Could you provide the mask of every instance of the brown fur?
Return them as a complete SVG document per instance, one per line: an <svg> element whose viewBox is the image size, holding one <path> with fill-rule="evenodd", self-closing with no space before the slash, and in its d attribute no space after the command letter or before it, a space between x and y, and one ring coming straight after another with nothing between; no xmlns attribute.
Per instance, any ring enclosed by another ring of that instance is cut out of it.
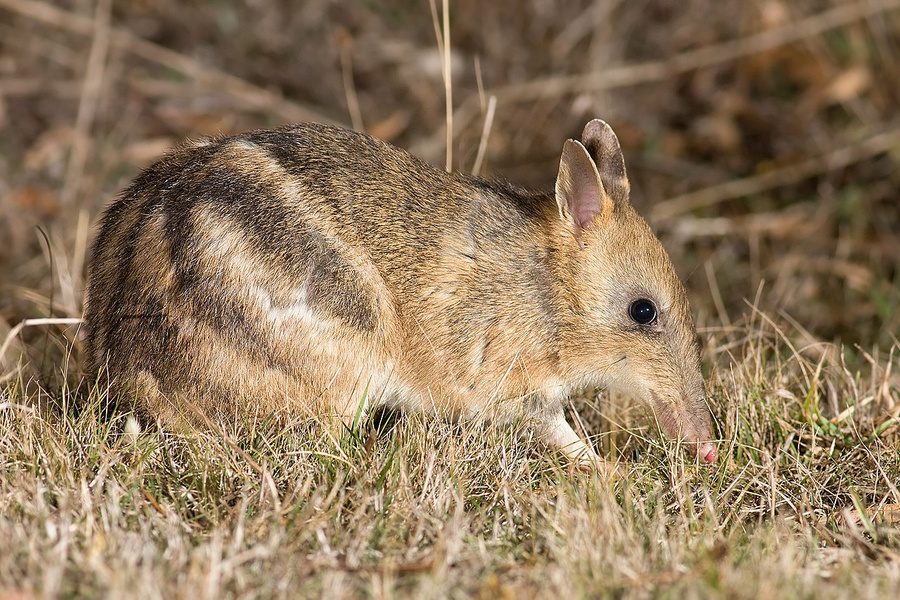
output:
<svg viewBox="0 0 900 600"><path fill-rule="evenodd" d="M229 420L245 410L333 415L350 424L361 408L383 403L455 417L474 417L506 422L520 417L530 419L548 442L579 461L596 461L594 454L563 420L562 403L571 391L588 386L612 386L651 403L668 433L694 443L712 438L692 319L684 290L658 240L628 202L628 185L617 139L605 122L591 121L580 142L566 141L555 196L439 170L379 140L343 129L307 124L185 145L148 169L106 210L93 252L85 317L91 370L108 369L113 394L133 394L143 412L174 426L195 413ZM642 326L630 319L628 306L637 298L651 298L660 310L657 322ZM713 461L716 451L703 443L700 457Z"/></svg>

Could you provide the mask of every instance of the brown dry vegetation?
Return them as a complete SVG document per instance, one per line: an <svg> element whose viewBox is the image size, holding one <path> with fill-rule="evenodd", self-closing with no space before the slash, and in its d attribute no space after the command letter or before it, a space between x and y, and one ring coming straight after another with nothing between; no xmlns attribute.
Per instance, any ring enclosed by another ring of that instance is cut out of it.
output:
<svg viewBox="0 0 900 600"><path fill-rule="evenodd" d="M612 123L625 149L636 207L651 219L686 280L703 333L723 459L717 467L699 469L665 443L639 409L606 397L577 406L585 427L609 455L629 460L627 477L614 485L568 471L526 434L475 425L455 427L407 415L378 437L362 432L337 440L320 436L315 422L277 429L264 418L218 435L122 434L124 424L70 409L71 390L89 388L79 374L80 348L73 323L19 325L26 319L79 318L86 250L98 212L131 177L179 140L303 120L331 121L365 129L439 165L445 163L445 92L434 22L428 2L218 1L208 3L0 0L0 345L0 597L357 596L900 597L900 341L900 0L702 0L451 2L450 48L453 76L453 165L471 172L483 143L482 172L530 185L551 185L562 143L595 115Z"/></svg>

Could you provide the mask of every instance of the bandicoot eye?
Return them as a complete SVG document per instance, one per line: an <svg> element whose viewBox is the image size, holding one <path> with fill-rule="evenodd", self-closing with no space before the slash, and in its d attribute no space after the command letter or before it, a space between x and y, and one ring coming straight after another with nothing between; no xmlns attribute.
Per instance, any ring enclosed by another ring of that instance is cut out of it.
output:
<svg viewBox="0 0 900 600"><path fill-rule="evenodd" d="M641 325L650 325L656 322L658 314L657 309L654 303L647 299L642 298L633 301L630 305L628 310L630 318L635 322Z"/></svg>

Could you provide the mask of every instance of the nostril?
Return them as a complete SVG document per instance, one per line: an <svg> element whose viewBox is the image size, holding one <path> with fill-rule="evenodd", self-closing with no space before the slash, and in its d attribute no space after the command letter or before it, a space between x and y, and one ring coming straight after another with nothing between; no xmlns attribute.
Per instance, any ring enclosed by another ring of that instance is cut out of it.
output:
<svg viewBox="0 0 900 600"><path fill-rule="evenodd" d="M703 442L698 449L698 455L701 461L708 464L716 462L718 457L717 450L714 444L707 442Z"/></svg>

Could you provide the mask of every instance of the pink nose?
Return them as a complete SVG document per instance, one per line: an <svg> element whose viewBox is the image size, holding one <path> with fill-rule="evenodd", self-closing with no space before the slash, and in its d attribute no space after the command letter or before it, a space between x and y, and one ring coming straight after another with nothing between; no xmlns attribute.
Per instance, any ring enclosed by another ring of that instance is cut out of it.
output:
<svg viewBox="0 0 900 600"><path fill-rule="evenodd" d="M703 463L715 463L718 457L715 445L710 442L702 442L697 449L697 455Z"/></svg>

